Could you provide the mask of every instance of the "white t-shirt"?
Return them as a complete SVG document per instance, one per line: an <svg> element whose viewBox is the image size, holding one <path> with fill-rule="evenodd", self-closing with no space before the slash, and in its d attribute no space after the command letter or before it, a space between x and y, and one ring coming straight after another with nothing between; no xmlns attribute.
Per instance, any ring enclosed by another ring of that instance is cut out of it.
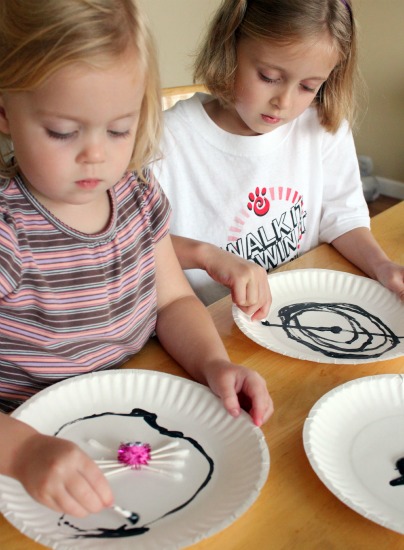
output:
<svg viewBox="0 0 404 550"><path fill-rule="evenodd" d="M165 113L165 127L162 145L163 159L153 169L172 206L171 233L212 243L230 252L257 263L269 271L281 264L293 259L323 242L330 242L354 228L370 226L367 204L364 198L353 137L347 123L342 124L336 135L329 133L319 123L316 108L309 108L295 120L266 134L255 136L241 136L228 133L217 126L206 113L202 104L211 99L210 95L198 93L189 99L179 102ZM213 281L203 270L188 270L186 273L195 291L207 305L226 294L229 290Z"/></svg>

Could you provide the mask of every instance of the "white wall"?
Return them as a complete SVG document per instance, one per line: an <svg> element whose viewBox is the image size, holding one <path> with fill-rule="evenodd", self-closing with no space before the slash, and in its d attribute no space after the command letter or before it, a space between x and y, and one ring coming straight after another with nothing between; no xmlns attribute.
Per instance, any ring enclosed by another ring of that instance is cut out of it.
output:
<svg viewBox="0 0 404 550"><path fill-rule="evenodd" d="M374 158L375 174L404 182L404 0L354 0L359 24L360 48L360 66L368 88L368 110L356 136L356 143L359 154L366 154Z"/></svg>
<svg viewBox="0 0 404 550"><path fill-rule="evenodd" d="M358 154L372 156L376 174L404 182L404 40L403 36L404 8L404 0L352 0L360 27L360 65L369 89L369 105L364 119L355 136ZM140 0L149 18L158 45L163 88L191 84L193 55L211 16L220 4L222 0Z"/></svg>
<svg viewBox="0 0 404 550"><path fill-rule="evenodd" d="M207 23L221 2L221 0L140 0L149 18L159 50L160 68L163 87L169 87L192 84L192 72L193 56L196 48L202 38Z"/></svg>

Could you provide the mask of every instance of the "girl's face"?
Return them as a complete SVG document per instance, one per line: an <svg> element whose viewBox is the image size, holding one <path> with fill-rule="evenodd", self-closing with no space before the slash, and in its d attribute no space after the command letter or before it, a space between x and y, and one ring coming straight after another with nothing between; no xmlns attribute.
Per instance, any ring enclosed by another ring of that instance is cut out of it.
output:
<svg viewBox="0 0 404 550"><path fill-rule="evenodd" d="M58 70L40 87L32 91L5 93L0 99L0 130L11 135L20 171L29 189L51 212L56 213L67 206L95 204L125 173L132 155L145 86L144 73L135 52L129 52L119 58L102 64L98 68L82 63L72 64Z"/></svg>
<svg viewBox="0 0 404 550"><path fill-rule="evenodd" d="M235 90L236 100L233 109L228 110L227 131L243 135L254 135L267 133L293 120L306 110L314 99L321 85L325 82L338 61L338 56L329 35L325 35L315 40L305 41L289 45L276 45L262 40L240 39L237 50L237 67L235 81Z"/></svg>

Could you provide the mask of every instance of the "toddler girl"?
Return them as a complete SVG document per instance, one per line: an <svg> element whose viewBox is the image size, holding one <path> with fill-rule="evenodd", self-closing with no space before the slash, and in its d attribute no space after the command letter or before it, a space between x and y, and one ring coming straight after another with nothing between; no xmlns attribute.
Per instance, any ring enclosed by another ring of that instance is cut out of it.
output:
<svg viewBox="0 0 404 550"><path fill-rule="evenodd" d="M256 373L231 363L207 311L194 295L179 266L168 233L170 212L168 202L150 171L144 168L155 155L160 129L160 88L156 58L148 28L135 0L2 0L0 7L0 133L1 139L0 186L0 406L6 413L43 388L59 380L84 373L120 366L141 348L155 331L163 347L197 380L210 386L234 417L240 413L238 393L250 399L252 420L259 425L268 419L273 407L263 379ZM16 478L35 499L57 511L82 517L112 504L111 488L94 462L71 442L41 434L23 423L0 412L0 460L0 473Z"/></svg>

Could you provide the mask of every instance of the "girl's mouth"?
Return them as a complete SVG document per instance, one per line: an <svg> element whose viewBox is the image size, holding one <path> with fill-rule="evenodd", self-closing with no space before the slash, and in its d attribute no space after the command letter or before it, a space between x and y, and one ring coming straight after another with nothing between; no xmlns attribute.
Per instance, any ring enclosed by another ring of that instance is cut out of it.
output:
<svg viewBox="0 0 404 550"><path fill-rule="evenodd" d="M77 186L81 187L80 188L89 190L94 189L100 184L101 180L97 179L84 179L82 180L78 180L75 182Z"/></svg>
<svg viewBox="0 0 404 550"><path fill-rule="evenodd" d="M261 117L264 122L268 124L276 124L280 122L281 120L280 118L268 115L262 114L261 113Z"/></svg>

